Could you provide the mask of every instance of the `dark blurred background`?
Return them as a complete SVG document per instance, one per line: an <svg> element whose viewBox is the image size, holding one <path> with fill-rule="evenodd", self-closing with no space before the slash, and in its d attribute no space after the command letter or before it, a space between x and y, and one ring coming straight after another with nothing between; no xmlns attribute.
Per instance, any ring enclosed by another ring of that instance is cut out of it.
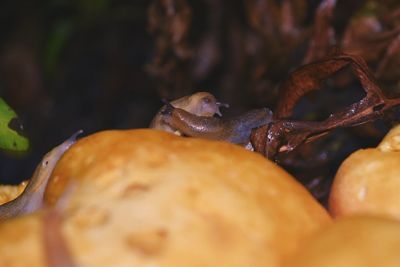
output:
<svg viewBox="0 0 400 267"><path fill-rule="evenodd" d="M124 1L93 0L71 1L56 0L48 1L18 1L0 1L0 95L15 109L22 121L27 135L31 143L30 152L20 155L1 154L0 163L0 181L4 183L16 182L28 178L44 153L61 142L77 130L84 129L85 135L101 130L113 128L129 128L146 127L154 114L161 104L155 85L151 83L144 66L152 57L152 41L147 32L147 12L149 1L144 0Z"/></svg>
<svg viewBox="0 0 400 267"><path fill-rule="evenodd" d="M26 153L17 155L3 152L0 156L0 183L15 183L29 177L43 154L78 130L83 128L85 135L105 129L121 129L146 127L162 104L161 98L173 99L198 91L210 91L221 101L230 103L231 107L223 112L225 116L232 116L249 109L266 106L273 109L279 99L279 84L297 67L324 57L334 45L347 52L363 56L378 78L379 82L387 93L397 94L399 90L400 5L398 1L266 0L97 0L10 0L0 2L0 95L15 109L22 121L32 148ZM375 145L389 128L391 123L380 122L358 129L338 130L310 148L301 148L298 154L282 164L311 187L316 195L323 193L339 163L351 152L361 147ZM359 100L363 95L362 89L351 74L344 72L328 80L326 90L314 93L298 104L296 119L321 119L339 108Z"/></svg>

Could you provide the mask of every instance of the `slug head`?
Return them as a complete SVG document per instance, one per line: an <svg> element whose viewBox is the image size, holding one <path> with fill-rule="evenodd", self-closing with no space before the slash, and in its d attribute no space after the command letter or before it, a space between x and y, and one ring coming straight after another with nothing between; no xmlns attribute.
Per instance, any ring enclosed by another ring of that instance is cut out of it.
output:
<svg viewBox="0 0 400 267"><path fill-rule="evenodd" d="M40 169L43 171L47 171L51 172L54 168L56 164L61 157L76 141L77 136L81 134L84 130L80 130L75 133L69 138L61 144L54 148L44 156L40 164Z"/></svg>
<svg viewBox="0 0 400 267"><path fill-rule="evenodd" d="M194 94L190 97L190 101L192 104L191 110L187 111L198 116L212 117L215 114L222 116L221 112L220 111L220 107L229 107L229 105L227 104L218 102L216 98L211 94L206 92L201 92Z"/></svg>

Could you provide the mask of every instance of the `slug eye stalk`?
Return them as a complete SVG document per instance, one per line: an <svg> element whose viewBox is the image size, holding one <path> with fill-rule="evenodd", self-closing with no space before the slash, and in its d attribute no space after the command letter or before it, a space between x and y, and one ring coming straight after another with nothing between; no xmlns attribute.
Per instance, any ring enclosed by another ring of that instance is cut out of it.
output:
<svg viewBox="0 0 400 267"><path fill-rule="evenodd" d="M163 115L172 115L172 113L175 108L170 102L164 99L162 99L162 101L164 104L164 106L160 112Z"/></svg>

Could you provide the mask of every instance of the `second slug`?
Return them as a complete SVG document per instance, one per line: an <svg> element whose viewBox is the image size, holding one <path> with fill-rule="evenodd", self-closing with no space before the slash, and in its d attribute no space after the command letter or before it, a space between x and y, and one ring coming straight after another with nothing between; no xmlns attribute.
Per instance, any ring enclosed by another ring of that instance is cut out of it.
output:
<svg viewBox="0 0 400 267"><path fill-rule="evenodd" d="M220 111L220 107L229 107L228 104L218 102L216 98L211 94L207 92L198 92L191 95L180 98L169 103L174 107L182 109L190 113L198 116L211 117L215 114L222 116ZM153 119L149 127L152 128L174 133L181 136L179 129L174 128L172 125L168 124L163 121L161 111L167 106L163 106Z"/></svg>
<svg viewBox="0 0 400 267"><path fill-rule="evenodd" d="M271 122L273 115L270 109L264 108L252 110L242 115L228 119L211 117L197 116L182 109L176 108L171 105L166 105L164 109L161 112L161 118L165 123L178 130L187 136L225 141L246 146L249 144L251 130Z"/></svg>

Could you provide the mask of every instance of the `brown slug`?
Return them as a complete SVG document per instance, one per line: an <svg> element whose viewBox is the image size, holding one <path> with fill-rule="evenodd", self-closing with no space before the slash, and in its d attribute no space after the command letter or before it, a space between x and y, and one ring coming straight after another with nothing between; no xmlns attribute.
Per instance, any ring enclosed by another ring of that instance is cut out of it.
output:
<svg viewBox="0 0 400 267"><path fill-rule="evenodd" d="M24 191L15 199L1 205L0 206L0 220L9 218L24 214L30 213L39 209L42 205L44 192L51 174L56 164L61 157L76 141L77 136L83 132L80 130L58 146L54 148L46 154L36 168L34 173Z"/></svg>
<svg viewBox="0 0 400 267"><path fill-rule="evenodd" d="M174 107L182 109L192 114L199 116L211 117L215 114L222 116L222 115L219 109L221 107L229 107L227 104L218 102L216 98L211 94L207 92L198 92L191 95L180 98L169 103ZM163 106L158 112L150 124L149 128L157 129L181 135L177 129L163 121L161 111L166 108Z"/></svg>
<svg viewBox="0 0 400 267"><path fill-rule="evenodd" d="M167 104L161 112L161 118L164 122L183 133L184 135L192 137L197 137L209 139L220 140L242 145L248 147L251 131L251 130L271 122L273 115L270 109L264 108L252 110L242 115L228 119L212 117L197 116L179 108L177 108Z"/></svg>

